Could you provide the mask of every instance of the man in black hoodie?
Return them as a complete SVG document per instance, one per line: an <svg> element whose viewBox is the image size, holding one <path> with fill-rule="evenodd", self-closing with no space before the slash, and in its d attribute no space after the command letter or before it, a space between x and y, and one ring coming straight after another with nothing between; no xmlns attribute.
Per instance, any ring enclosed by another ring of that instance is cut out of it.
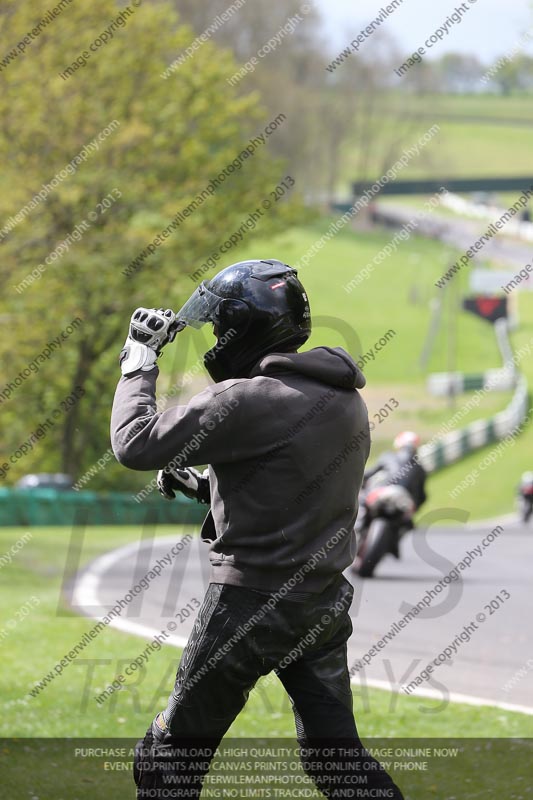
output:
<svg viewBox="0 0 533 800"><path fill-rule="evenodd" d="M169 498L177 490L211 505L202 529L202 538L210 542L211 581L180 663L175 684L166 708L157 715L137 749L133 768L138 797L199 797L212 754L244 705L258 678L274 670L291 698L303 766L325 796L403 798L385 770L362 748L354 720L345 645L353 629L348 612L354 590L342 573L354 559L357 498L370 445L367 409L358 391L366 381L350 356L340 348L319 347L304 353L297 352L311 334L309 301L295 270L276 260L239 262L200 285L179 312L137 309L121 357L122 377L116 390L111 423L112 447L119 462L135 470L159 470L159 489ZM218 343L205 355L205 366L215 382L185 405L156 412L157 354L185 326L199 327L208 322L213 324ZM318 471L328 475L303 505L296 502ZM183 757L189 743L201 744L205 762ZM210 465L203 475L193 468L200 463Z"/></svg>

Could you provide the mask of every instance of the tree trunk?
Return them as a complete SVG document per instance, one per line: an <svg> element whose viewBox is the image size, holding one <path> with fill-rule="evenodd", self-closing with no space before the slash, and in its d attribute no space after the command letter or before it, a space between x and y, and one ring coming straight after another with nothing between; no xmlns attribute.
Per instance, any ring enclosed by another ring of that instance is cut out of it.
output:
<svg viewBox="0 0 533 800"><path fill-rule="evenodd" d="M61 465L62 471L75 477L80 469L83 449L82 445L76 446L76 439L84 439L76 436L81 418L81 403L85 401L83 395L65 414L64 422L61 439ZM78 352L78 360L69 393L75 392L79 387L84 390L87 383L90 378L92 369L97 357L88 341L84 339L80 344Z"/></svg>

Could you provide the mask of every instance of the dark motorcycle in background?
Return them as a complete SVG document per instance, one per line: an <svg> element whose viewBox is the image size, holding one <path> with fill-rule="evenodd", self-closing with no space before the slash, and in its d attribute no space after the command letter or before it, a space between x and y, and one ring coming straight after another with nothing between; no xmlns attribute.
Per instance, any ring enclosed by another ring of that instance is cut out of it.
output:
<svg viewBox="0 0 533 800"><path fill-rule="evenodd" d="M533 472L527 472L522 475L518 491L518 507L521 519L523 523L527 523L529 520L533 512Z"/></svg>
<svg viewBox="0 0 533 800"><path fill-rule="evenodd" d="M356 524L356 531L360 537L356 558L351 569L361 577L372 577L376 567L387 554L392 554L395 558L399 558L399 542L403 535L414 528L413 519L416 507L411 495L404 487L392 484L363 489L359 499L360 508Z"/></svg>

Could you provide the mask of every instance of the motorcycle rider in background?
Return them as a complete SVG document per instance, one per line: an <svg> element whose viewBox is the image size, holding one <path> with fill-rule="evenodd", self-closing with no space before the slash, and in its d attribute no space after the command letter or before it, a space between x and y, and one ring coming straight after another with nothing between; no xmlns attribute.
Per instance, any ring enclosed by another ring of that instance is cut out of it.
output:
<svg viewBox="0 0 533 800"><path fill-rule="evenodd" d="M425 488L427 473L418 460L417 455L420 444L420 437L412 431L404 431L396 436L393 443L394 452L386 452L378 460L375 466L365 471L363 485L365 487L370 480L370 486L392 484L404 487L410 494L418 510L427 499ZM375 475L377 480L371 482Z"/></svg>
<svg viewBox="0 0 533 800"><path fill-rule="evenodd" d="M373 516L370 509L365 500L375 488L387 486L399 486L407 491L413 503L413 513L421 507L427 498L425 487L427 473L420 463L417 455L420 444L420 437L412 431L404 431L396 436L393 443L394 451L387 451L378 460L375 465L364 472L362 495L360 499L360 509L357 521L356 528L361 537L357 555L353 565L353 571L359 573L361 566L361 559L369 529ZM403 534L415 528L411 515L405 515L399 534L390 551L395 557L399 559L399 540Z"/></svg>

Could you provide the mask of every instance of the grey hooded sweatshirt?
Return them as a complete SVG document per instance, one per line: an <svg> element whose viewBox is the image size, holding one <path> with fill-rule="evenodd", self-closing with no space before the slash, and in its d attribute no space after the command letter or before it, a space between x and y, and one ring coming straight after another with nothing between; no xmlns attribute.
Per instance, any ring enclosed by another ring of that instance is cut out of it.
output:
<svg viewBox="0 0 533 800"><path fill-rule="evenodd" d="M319 347L303 353L274 353L260 359L249 378L228 380L212 385L192 398L188 404L157 412L155 397L157 369L121 378L116 389L111 420L111 442L118 462L135 470L157 470L172 462L177 468L209 464L211 507L202 530L202 537L210 539L211 581L265 590L321 592L355 559L354 525L357 512L357 499L370 446L370 436L367 410L358 390L366 384L363 374L343 348Z"/></svg>

